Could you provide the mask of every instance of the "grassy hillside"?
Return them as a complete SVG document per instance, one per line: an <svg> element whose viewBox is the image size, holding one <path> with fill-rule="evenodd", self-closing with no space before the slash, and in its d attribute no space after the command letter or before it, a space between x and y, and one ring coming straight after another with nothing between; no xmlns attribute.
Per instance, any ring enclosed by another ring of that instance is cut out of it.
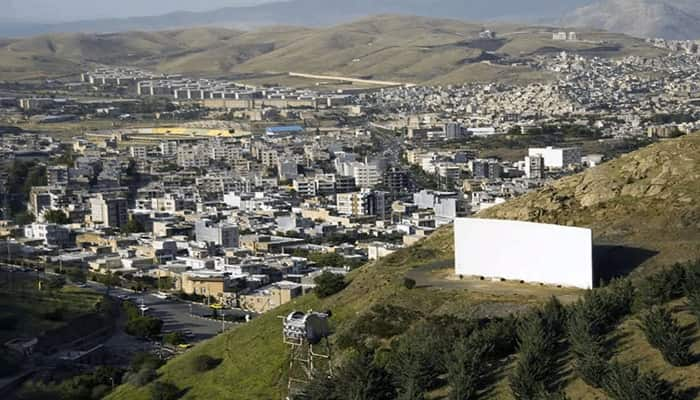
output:
<svg viewBox="0 0 700 400"><path fill-rule="evenodd" d="M641 40L617 34L588 33L582 35L586 42L555 42L551 40L551 28L499 25L487 27L498 32L499 40L478 40L478 34L485 26L452 20L397 16L377 16L329 28L275 27L246 32L217 28L199 28L161 32L135 32L104 34L58 34L0 41L0 80L17 80L66 75L95 63L136 65L163 72L211 76L297 72L331 74L420 83L447 83L501 79L518 82L543 80L549 77L523 67L492 66L480 63L483 51L516 57L564 50L588 52L605 57L616 57L630 54L643 55L661 54L658 50L649 47ZM594 41L609 41L602 47Z"/></svg>
<svg viewBox="0 0 700 400"><path fill-rule="evenodd" d="M454 249L452 230L447 226L419 243L351 273L349 286L337 295L320 301L313 295L303 297L232 331L199 345L187 353L172 360L159 370L160 380L173 382L186 391L185 398L250 399L281 398L285 384L286 351L281 339L281 322L279 318L294 310L332 310L336 342L341 338L353 337L358 321L380 315L376 305L397 307L389 319L400 319L399 314L422 316L450 315L468 318L508 314L542 302L549 296L570 297L577 294L566 289L528 287L524 291L499 283L462 284L458 282L420 286L412 290L404 287L403 280L406 275L420 269L437 270L433 279L450 267ZM700 257L700 229L697 202L700 197L700 136L694 135L651 146L582 174L563 180L540 192L526 196L489 211L485 216L592 226L598 239L632 246L653 249L659 253L642 264L649 271L661 265ZM653 369L682 389L700 386L698 365L680 368L665 365L659 353L648 345L638 329L637 317L631 316L611 336L615 341L615 358L640 365L645 370ZM511 399L506 377L513 363L505 363L497 373L498 378L483 397L489 399ZM565 389L573 399L600 399L605 397L569 373ZM127 384L118 388L109 399L148 399L148 386L139 388ZM218 367L205 373L193 373L191 366L195 357L205 353L222 360ZM694 322L681 300L674 304L674 313L687 327ZM693 340L693 351L700 354L700 340L696 335Z"/></svg>

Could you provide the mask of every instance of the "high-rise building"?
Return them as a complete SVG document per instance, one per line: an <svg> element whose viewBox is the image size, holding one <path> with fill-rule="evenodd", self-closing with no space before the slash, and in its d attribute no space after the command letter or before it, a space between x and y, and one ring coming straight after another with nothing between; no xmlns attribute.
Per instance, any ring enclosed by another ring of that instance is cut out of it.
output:
<svg viewBox="0 0 700 400"><path fill-rule="evenodd" d="M380 219L385 220L391 219L391 209L393 198L390 193L383 191L363 190L359 192L349 193L341 193L336 196L337 213L344 215L363 216L376 216Z"/></svg>
<svg viewBox="0 0 700 400"><path fill-rule="evenodd" d="M228 223L215 223L207 219L203 219L195 223L195 236L197 241L213 244L225 248L235 248L239 247L239 232L236 225Z"/></svg>
<svg viewBox="0 0 700 400"><path fill-rule="evenodd" d="M190 145L188 146L179 146L177 149L177 163L180 167L187 168L205 168L209 166L210 158L207 146L201 145Z"/></svg>
<svg viewBox="0 0 700 400"><path fill-rule="evenodd" d="M62 186L67 185L69 180L68 167L63 165L59 166L52 166L47 168L47 182L49 186Z"/></svg>
<svg viewBox="0 0 700 400"><path fill-rule="evenodd" d="M390 191L394 193L404 191L410 191L413 185L411 180L410 175L406 170L396 167L392 167L392 168L384 172L383 181L385 187Z"/></svg>
<svg viewBox="0 0 700 400"><path fill-rule="evenodd" d="M342 215L346 215L361 216L368 215L368 199L369 191L363 191L359 192L336 194L336 204L338 213Z"/></svg>
<svg viewBox="0 0 700 400"><path fill-rule="evenodd" d="M162 141L159 146L161 151L161 154L165 157L170 157L175 156L177 155L178 143L175 141Z"/></svg>
<svg viewBox="0 0 700 400"><path fill-rule="evenodd" d="M447 122L444 127L444 131L446 139L451 140L457 139L461 138L466 135L467 131L465 129L462 124L455 122Z"/></svg>
<svg viewBox="0 0 700 400"><path fill-rule="evenodd" d="M283 180L294 179L299 176L299 167L297 163L294 159L286 159L279 159L277 163L278 177Z"/></svg>
<svg viewBox="0 0 700 400"><path fill-rule="evenodd" d="M90 199L91 213L91 217L94 224L114 228L120 228L126 225L128 221L128 210L127 199L120 197L107 197L102 194L99 194L95 197Z"/></svg>
<svg viewBox="0 0 700 400"><path fill-rule="evenodd" d="M561 148L555 148L550 146L545 148L530 148L528 154L530 156L540 156L544 158L545 167L550 168L562 168L579 165L581 164L581 148L577 147Z"/></svg>
<svg viewBox="0 0 700 400"><path fill-rule="evenodd" d="M147 148L144 146L130 146L129 150L130 156L131 158L139 160L139 159L143 159L147 158Z"/></svg>
<svg viewBox="0 0 700 400"><path fill-rule="evenodd" d="M525 157L525 174L527 178L534 179L543 179L545 174L545 162L544 157L537 155Z"/></svg>
<svg viewBox="0 0 700 400"><path fill-rule="evenodd" d="M502 165L496 162L490 162L488 165L488 176L487 176L489 180L497 180L503 177L503 169Z"/></svg>
<svg viewBox="0 0 700 400"><path fill-rule="evenodd" d="M473 179L483 179L496 180L501 178L503 174L503 168L499 162L495 160L474 160L470 162Z"/></svg>
<svg viewBox="0 0 700 400"><path fill-rule="evenodd" d="M361 163L357 162L352 164L352 175L355 179L356 185L361 188L372 188L382 182L382 169L379 163L371 162Z"/></svg>

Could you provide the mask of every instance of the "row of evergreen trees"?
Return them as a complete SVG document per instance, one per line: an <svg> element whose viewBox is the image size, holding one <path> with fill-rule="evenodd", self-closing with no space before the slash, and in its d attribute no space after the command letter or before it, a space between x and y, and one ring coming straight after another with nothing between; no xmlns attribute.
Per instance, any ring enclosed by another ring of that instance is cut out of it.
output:
<svg viewBox="0 0 700 400"><path fill-rule="evenodd" d="M509 377L510 390L516 400L558 400L567 398L561 391L563 377L568 374L566 353L572 355L574 372L589 385L602 391L612 400L678 399L671 384L653 373L645 373L633 366L611 361L613 353L608 337L621 321L634 313L639 313L642 328L650 344L660 350L668 362L674 365L686 365L692 361L687 333L681 329L668 310L657 306L687 295L689 308L700 318L700 263L686 266L675 266L633 284L629 279L616 280L604 287L587 292L578 302L565 307L554 298L541 308L519 317L491 320L466 320L449 316L422 318L419 322L373 340L371 335L363 334L345 342L352 343L351 356L338 368L334 378L318 377L295 399L312 400L421 400L432 390L449 386L449 400L478 399L494 378L494 373L516 353L515 365Z"/></svg>
<svg viewBox="0 0 700 400"><path fill-rule="evenodd" d="M512 318L483 321L464 320L459 318L441 316L425 319L394 340L389 348L369 348L362 343L351 351L351 356L337 369L334 378L322 376L315 378L294 400L422 400L429 391L448 385L452 388L448 399L455 400L475 399L479 389L483 388L486 376L495 364L516 350L516 320Z"/></svg>
<svg viewBox="0 0 700 400"><path fill-rule="evenodd" d="M667 362L674 366L686 366L692 364L695 360L695 356L690 352L691 340L690 332L679 325L669 310L661 304L677 299L687 295L688 309L700 319L700 266L696 263L685 266L677 265L652 277L645 279L639 286L638 307L643 309L640 318L640 326L650 345L659 350Z"/></svg>
<svg viewBox="0 0 700 400"><path fill-rule="evenodd" d="M538 310L527 316L520 321L518 328L518 348L519 352L514 371L510 378L510 387L516 400L550 399L555 391L559 369L558 360L558 354L562 348L562 341L566 319L565 310L558 300L552 298L542 310Z"/></svg>

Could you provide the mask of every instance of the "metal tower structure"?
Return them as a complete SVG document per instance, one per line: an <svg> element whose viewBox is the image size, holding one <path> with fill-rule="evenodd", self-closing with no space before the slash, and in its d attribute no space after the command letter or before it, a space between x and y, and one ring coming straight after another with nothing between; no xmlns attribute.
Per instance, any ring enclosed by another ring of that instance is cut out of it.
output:
<svg viewBox="0 0 700 400"><path fill-rule="evenodd" d="M288 373L288 399L292 399L297 394L310 382L313 377L319 374L327 374L329 377L333 375L330 343L328 339L330 332L328 321L331 312L321 313L310 311L306 313L296 311L289 314L283 321L283 342L289 346L290 353Z"/></svg>

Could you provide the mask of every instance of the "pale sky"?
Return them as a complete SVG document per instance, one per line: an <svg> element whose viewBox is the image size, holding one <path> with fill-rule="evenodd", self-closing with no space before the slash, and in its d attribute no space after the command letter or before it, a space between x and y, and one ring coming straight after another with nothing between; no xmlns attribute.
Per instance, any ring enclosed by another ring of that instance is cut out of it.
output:
<svg viewBox="0 0 700 400"><path fill-rule="evenodd" d="M224 7L257 4L273 0L135 0L0 0L0 19L10 20L39 21L53 22L58 21L73 21L82 19L158 15L180 10L193 11L204 11Z"/></svg>

